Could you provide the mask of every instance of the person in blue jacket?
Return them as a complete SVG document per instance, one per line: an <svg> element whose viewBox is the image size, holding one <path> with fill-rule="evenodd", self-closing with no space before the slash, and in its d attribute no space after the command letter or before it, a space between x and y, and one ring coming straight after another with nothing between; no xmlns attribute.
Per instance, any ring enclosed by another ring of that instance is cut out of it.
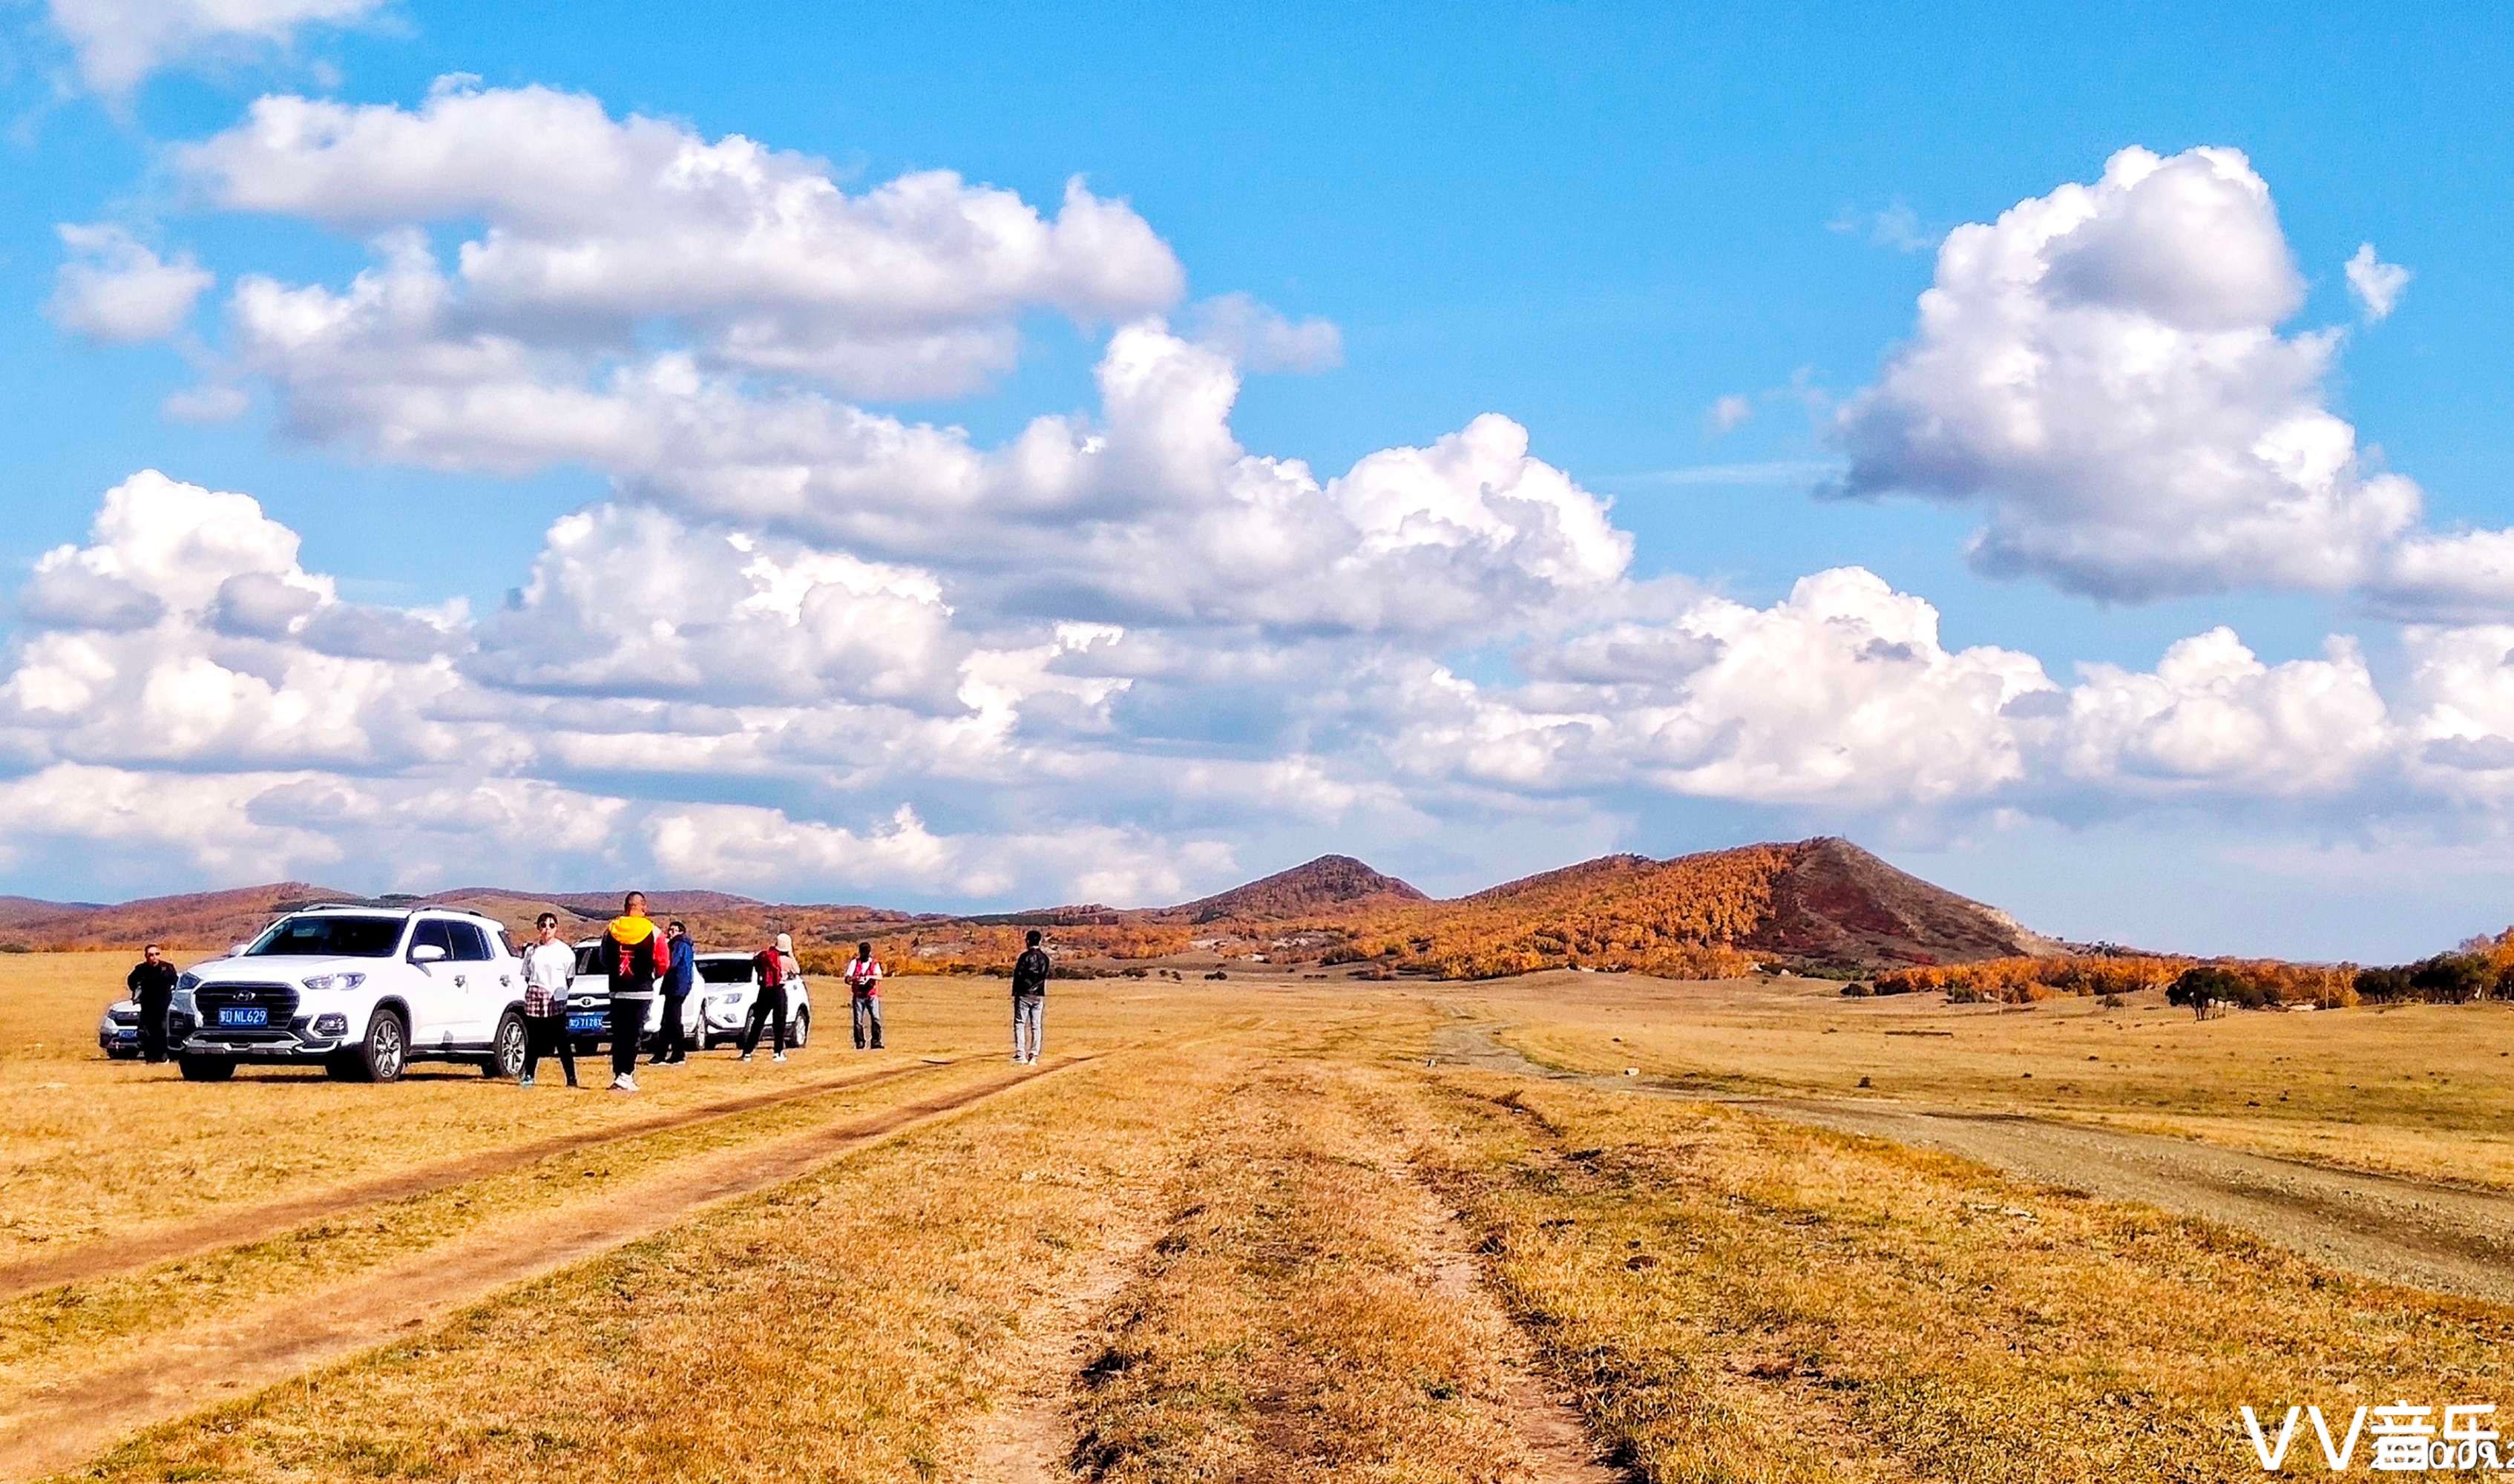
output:
<svg viewBox="0 0 2514 1484"><path fill-rule="evenodd" d="M677 1064L687 1061L688 1044L683 1020L685 1003L695 984L695 946L683 923L674 919L666 927L669 960L661 985L663 1000L662 1019L656 1052L650 1064Z"/></svg>

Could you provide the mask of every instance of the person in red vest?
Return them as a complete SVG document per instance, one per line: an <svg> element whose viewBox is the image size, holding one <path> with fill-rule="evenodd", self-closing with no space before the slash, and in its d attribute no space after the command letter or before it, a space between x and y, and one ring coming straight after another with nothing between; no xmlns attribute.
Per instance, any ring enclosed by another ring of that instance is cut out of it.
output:
<svg viewBox="0 0 2514 1484"><path fill-rule="evenodd" d="M788 1015L787 983L795 971L790 934L778 933L773 944L753 956L758 984L738 1058L744 1063L751 1060L764 1023L774 1015L774 1061L781 1063L787 1060Z"/></svg>
<svg viewBox="0 0 2514 1484"><path fill-rule="evenodd" d="M869 1049L883 1050L883 1030L879 997L881 981L886 974L882 964L873 957L872 943L859 943L858 954L845 969L845 977L851 991L853 1039L857 1050Z"/></svg>

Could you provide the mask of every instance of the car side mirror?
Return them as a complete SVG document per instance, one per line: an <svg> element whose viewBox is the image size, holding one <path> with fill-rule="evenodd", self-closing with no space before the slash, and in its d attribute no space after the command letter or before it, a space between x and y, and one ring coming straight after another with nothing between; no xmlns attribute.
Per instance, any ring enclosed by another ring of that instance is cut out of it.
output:
<svg viewBox="0 0 2514 1484"><path fill-rule="evenodd" d="M412 949L409 956L411 963L426 964L443 960L448 956L445 948L437 944L421 944Z"/></svg>

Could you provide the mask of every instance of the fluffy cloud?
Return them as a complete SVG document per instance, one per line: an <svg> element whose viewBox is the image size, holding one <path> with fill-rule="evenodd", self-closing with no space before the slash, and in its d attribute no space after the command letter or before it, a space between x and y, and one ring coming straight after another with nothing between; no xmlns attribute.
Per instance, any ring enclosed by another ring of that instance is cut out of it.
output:
<svg viewBox="0 0 2514 1484"><path fill-rule="evenodd" d="M1837 493L1858 497L1902 491L1979 505L1988 513L1970 554L1985 572L2041 575L2073 592L2136 600L2254 585L2332 591L2383 584L2395 606L2415 606L2429 595L2415 563L2395 560L2421 514L2416 485L2368 463L2351 425L2327 408L2325 384L2340 341L2332 330L2281 335L2304 294L2265 183L2235 150L2203 148L2166 159L2139 148L2119 152L2092 185L2069 184L1947 236L1912 340L1889 356L1877 381L1840 407L1833 429L1852 462ZM2367 254L2366 285L2387 301L2399 288ZM2498 585L2489 596L2499 610L2514 602L2514 588Z"/></svg>
<svg viewBox="0 0 2514 1484"><path fill-rule="evenodd" d="M81 78L94 91L119 100L137 87L149 73L188 57L288 46L301 31L312 25L352 23L383 11L387 0L48 0L51 21L71 47Z"/></svg>
<svg viewBox="0 0 2514 1484"><path fill-rule="evenodd" d="M200 296L212 286L216 278L184 252L168 261L118 226L62 224L56 230L72 257L59 269L55 291L45 310L61 328L94 341L126 343L164 339L176 333L188 320Z"/></svg>
<svg viewBox="0 0 2514 1484"><path fill-rule="evenodd" d="M2332 639L2323 658L2265 664L2227 628L2221 627L2172 644L2153 672L2133 672L2109 664L2085 665L2056 744L2068 777L2117 791L2222 797L2324 797L2344 794L2393 766L2401 739L2356 643Z"/></svg>
<svg viewBox="0 0 2514 1484"><path fill-rule="evenodd" d="M498 748L474 730L447 725L430 715L430 702L462 687L450 654L464 644L460 606L433 611L375 610L342 601L331 582L298 566L296 533L264 516L252 498L181 483L145 470L107 493L87 545L57 547L37 560L20 611L34 628L20 640L0 690L0 745L27 760L224 766L404 766Z"/></svg>
<svg viewBox="0 0 2514 1484"><path fill-rule="evenodd" d="M2372 243L2362 243L2344 265L2346 282L2365 318L2371 322L2387 318L2405 293L2413 275L2408 267L2380 261Z"/></svg>
<svg viewBox="0 0 2514 1484"><path fill-rule="evenodd" d="M178 170L216 205L366 231L393 229L386 269L411 287L363 328L448 355L545 355L545 378L569 365L582 378L589 351L624 351L657 321L689 338L713 365L817 380L862 395L927 396L967 390L1012 364L1021 313L1043 307L1091 323L1165 308L1181 296L1184 275L1166 245L1129 209L1071 181L1053 218L1007 190L971 184L948 172L919 172L850 196L822 162L733 135L710 140L679 124L634 114L615 120L594 98L543 88L482 89L466 79L444 79L418 109L290 97L263 98L240 126L177 153ZM308 295L290 301L265 283L243 301L247 317L282 338L345 307ZM484 229L460 247L455 273L443 276L416 227L477 221Z"/></svg>
<svg viewBox="0 0 2514 1484"><path fill-rule="evenodd" d="M1343 362L1342 333L1328 320L1313 317L1295 322L1245 294L1234 293L1196 304L1189 319L1194 337L1248 370L1260 372L1318 372L1333 369Z"/></svg>

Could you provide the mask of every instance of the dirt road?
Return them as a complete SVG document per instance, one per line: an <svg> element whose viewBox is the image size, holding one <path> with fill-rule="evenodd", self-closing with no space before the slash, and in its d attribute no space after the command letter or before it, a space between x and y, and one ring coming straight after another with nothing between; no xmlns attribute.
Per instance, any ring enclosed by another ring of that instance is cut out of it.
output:
<svg viewBox="0 0 2514 1484"><path fill-rule="evenodd" d="M953 1063L940 1060L902 1064L868 1073L802 1080L671 1111L554 1136L238 1210L0 1266L0 1301L40 1289L139 1269L159 1263L260 1240L304 1223L381 1202L414 1196L522 1167L548 1156L628 1140L832 1092L865 1088Z"/></svg>
<svg viewBox="0 0 2514 1484"><path fill-rule="evenodd" d="M2514 1304L2514 1198L2352 1172L2164 1138L2010 1114L1993 1114L1890 1102L1741 1096L1676 1087L1644 1077L1594 1076L1543 1065L1500 1044L1490 1023L1444 1026L1436 1038L1434 1061L1579 1083L1619 1092L1722 1103L1826 1128L1947 1151L2037 1183L2147 1205L2238 1227L2335 1267L2435 1291Z"/></svg>
<svg viewBox="0 0 2514 1484"><path fill-rule="evenodd" d="M595 1209L561 1209L472 1235L381 1274L309 1299L282 1315L257 1314L169 1340L143 1360L103 1372L71 1376L12 1400L0 1420L0 1478L30 1478L72 1464L133 1431L403 1337L507 1287L686 1222L706 1207L786 1183L829 1159L915 1129L1094 1060L1077 1056L809 1132L691 1160L602 1201Z"/></svg>

